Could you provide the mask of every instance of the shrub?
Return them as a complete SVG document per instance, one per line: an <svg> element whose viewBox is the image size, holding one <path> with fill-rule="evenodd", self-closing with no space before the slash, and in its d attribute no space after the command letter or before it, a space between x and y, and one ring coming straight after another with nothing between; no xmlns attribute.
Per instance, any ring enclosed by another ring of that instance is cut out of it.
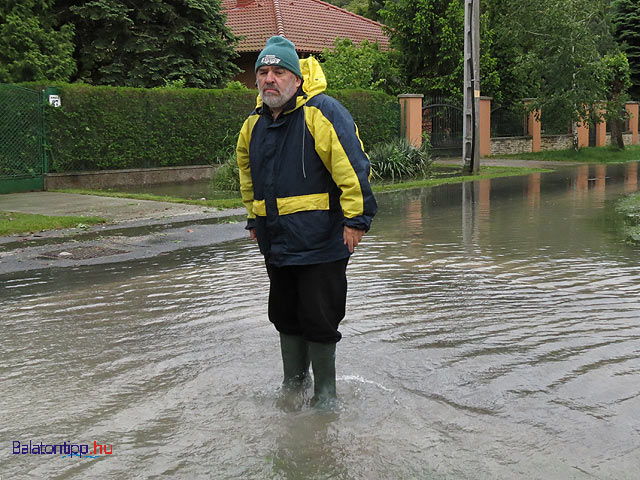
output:
<svg viewBox="0 0 640 480"><path fill-rule="evenodd" d="M379 180L390 180L393 182L396 180L411 178L426 178L431 172L432 160L430 144L426 138L419 149L414 146L404 138L400 138L390 142L378 144L371 149L369 153L373 178Z"/></svg>
<svg viewBox="0 0 640 480"><path fill-rule="evenodd" d="M235 81L230 81L227 83L225 88L231 90L245 90L243 91L249 90L247 86L243 83L239 81L233 80Z"/></svg>
<svg viewBox="0 0 640 480"><path fill-rule="evenodd" d="M637 193L623 197L615 202L615 210L617 214L614 224L621 233L623 238L628 244L635 245L640 245L640 194Z"/></svg>
<svg viewBox="0 0 640 480"><path fill-rule="evenodd" d="M215 170L212 180L212 183L215 190L230 191L239 192L240 188L239 175L239 169L235 152L232 152L227 158L223 164Z"/></svg>

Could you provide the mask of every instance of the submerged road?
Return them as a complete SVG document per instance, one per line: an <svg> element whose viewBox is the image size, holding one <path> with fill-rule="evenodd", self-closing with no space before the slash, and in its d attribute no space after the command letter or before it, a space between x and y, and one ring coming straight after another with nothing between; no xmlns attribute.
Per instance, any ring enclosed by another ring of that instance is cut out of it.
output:
<svg viewBox="0 0 640 480"><path fill-rule="evenodd" d="M154 257L105 265L39 269L0 276L0 339L0 436L5 442L0 460L1 477L74 479L97 478L350 479L567 480L635 480L640 470L640 323L640 256L637 249L617 240L610 202L639 188L638 163L624 165L582 166L564 171L383 194L373 227L350 262L348 306L337 351L337 389L343 408L329 415L305 405L293 412L279 408L278 387L282 379L278 337L267 317L268 278L255 244L246 239L178 250ZM55 444L66 442L112 446L112 453L88 459L9 452L13 442Z"/></svg>

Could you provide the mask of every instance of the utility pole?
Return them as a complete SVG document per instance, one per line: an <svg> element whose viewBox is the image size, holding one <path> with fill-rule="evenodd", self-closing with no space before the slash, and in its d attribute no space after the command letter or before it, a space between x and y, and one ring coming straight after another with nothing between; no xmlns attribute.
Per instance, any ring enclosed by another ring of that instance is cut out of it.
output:
<svg viewBox="0 0 640 480"><path fill-rule="evenodd" d="M465 0L464 35L464 94L463 151L464 171L475 174L479 169L479 108L480 86L479 55L480 40L479 31L479 0Z"/></svg>

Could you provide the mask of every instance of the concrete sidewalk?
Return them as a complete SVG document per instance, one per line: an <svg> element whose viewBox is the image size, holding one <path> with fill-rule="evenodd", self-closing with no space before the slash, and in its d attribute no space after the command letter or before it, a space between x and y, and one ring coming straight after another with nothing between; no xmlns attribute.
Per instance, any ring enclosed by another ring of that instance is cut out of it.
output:
<svg viewBox="0 0 640 480"><path fill-rule="evenodd" d="M189 216L202 216L207 217L226 216L226 212L216 210L210 207L143 200L52 192L28 192L0 195L0 211L5 211L58 216L96 216L104 218L109 222L127 222L135 220L164 221Z"/></svg>
<svg viewBox="0 0 640 480"><path fill-rule="evenodd" d="M180 249L208 245L249 236L244 229L246 212L243 208L220 210L208 207L142 200L49 192L30 192L0 195L0 211L63 216L97 216L107 220L106 224L88 227L38 232L0 237L0 275L20 271L52 267L62 267L117 262L150 257Z"/></svg>

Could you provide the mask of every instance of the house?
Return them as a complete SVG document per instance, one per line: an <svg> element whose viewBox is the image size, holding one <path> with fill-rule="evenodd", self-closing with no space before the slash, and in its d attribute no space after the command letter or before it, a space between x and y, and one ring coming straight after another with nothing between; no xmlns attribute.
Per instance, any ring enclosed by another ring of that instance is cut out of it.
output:
<svg viewBox="0 0 640 480"><path fill-rule="evenodd" d="M235 35L243 37L236 49L240 56L235 63L244 71L235 78L251 87L255 85L254 67L257 56L264 46L267 39L275 35L282 35L294 43L301 58L311 55L318 55L328 48L333 48L336 38L349 38L357 45L365 39L372 43L377 42L382 49L389 49L389 39L383 30L383 25L379 23L320 0L222 0L222 10L227 16L227 24Z"/></svg>

